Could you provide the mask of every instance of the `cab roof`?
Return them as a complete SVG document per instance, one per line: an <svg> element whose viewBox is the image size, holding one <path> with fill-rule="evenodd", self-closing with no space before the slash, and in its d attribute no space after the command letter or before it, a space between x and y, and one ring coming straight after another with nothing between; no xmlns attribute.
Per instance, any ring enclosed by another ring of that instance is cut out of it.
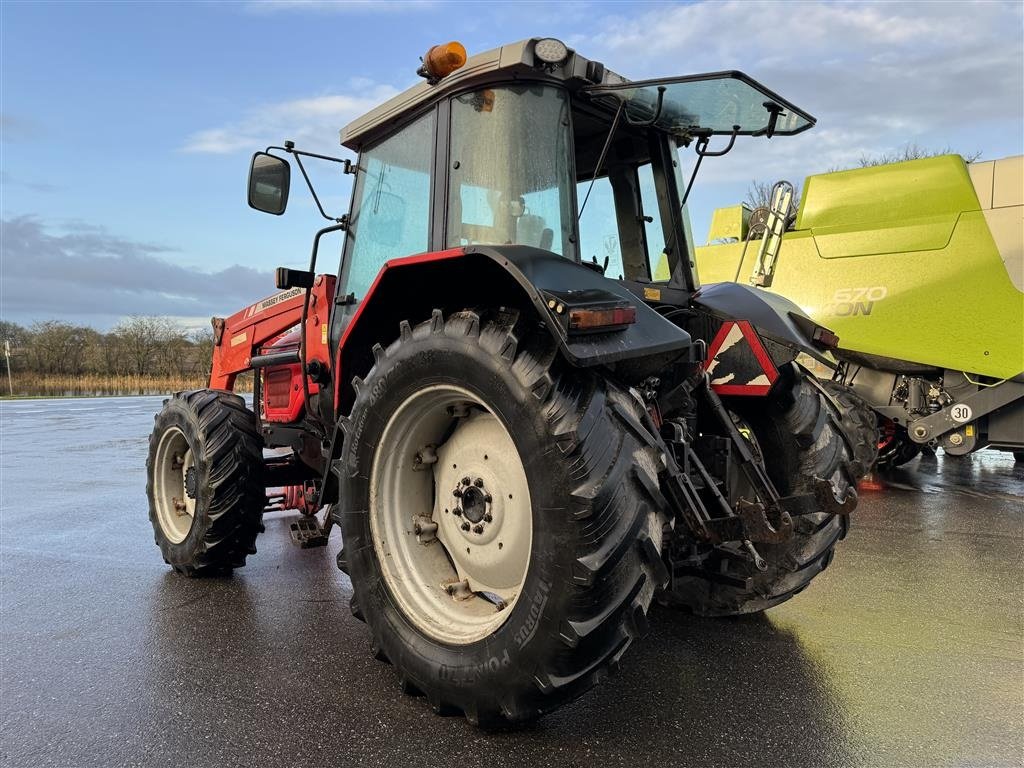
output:
<svg viewBox="0 0 1024 768"><path fill-rule="evenodd" d="M570 84L591 99L593 103L613 113L622 104L627 121L664 131L685 140L702 135L794 135L815 125L816 119L742 72L728 71L636 81L631 81L567 48L567 57L559 64L544 63L537 57L537 43L548 38L529 38L469 57L464 66L433 84L425 81L410 88L348 124L341 132L341 145L358 152L362 145L390 131L399 121L450 93L507 78L526 77Z"/></svg>
<svg viewBox="0 0 1024 768"><path fill-rule="evenodd" d="M341 131L341 144L354 151L409 114L451 92L469 87L478 82L493 80L496 73L506 74L510 77L524 74L556 80L577 80L582 84L611 84L627 82L624 78L606 70L595 62L590 62L569 49L569 55L563 63L554 67L537 67L535 52L536 43L543 38L532 38L508 44L469 57L465 65L433 85L424 81L404 91L346 125Z"/></svg>

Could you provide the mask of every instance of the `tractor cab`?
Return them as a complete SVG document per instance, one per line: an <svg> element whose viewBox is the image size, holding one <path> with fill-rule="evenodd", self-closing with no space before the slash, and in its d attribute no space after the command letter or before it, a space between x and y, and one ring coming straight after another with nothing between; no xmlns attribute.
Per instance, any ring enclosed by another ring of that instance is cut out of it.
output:
<svg viewBox="0 0 1024 768"><path fill-rule="evenodd" d="M740 72L725 72L632 82L550 39L524 41L472 57L462 67L437 80L411 88L343 129L342 144L360 154L349 230L340 278L344 290L361 299L384 262L396 256L476 245L526 245L599 266L608 277L651 282L661 260L668 284L692 290L698 286L684 198L688 187L680 175L679 149L695 144L700 157L728 152L737 136L792 135L811 127L815 119ZM728 137L725 150L710 151L707 143L715 136Z"/></svg>

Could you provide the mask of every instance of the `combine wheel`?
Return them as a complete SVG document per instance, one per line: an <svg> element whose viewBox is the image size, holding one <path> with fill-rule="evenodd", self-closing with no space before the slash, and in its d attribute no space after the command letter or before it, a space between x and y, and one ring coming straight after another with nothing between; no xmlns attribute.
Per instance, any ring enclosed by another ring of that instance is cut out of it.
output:
<svg viewBox="0 0 1024 768"><path fill-rule="evenodd" d="M375 655L394 664L404 691L423 693L437 712L462 711L472 723L528 720L582 694L613 669L631 642L644 631L652 593L668 579L660 554L664 516L651 494L657 456L628 430L615 405L636 417L639 411L631 397L595 375L566 367L557 358L548 336L504 314L491 320L463 311L446 319L436 310L432 319L415 327L403 322L401 337L386 349L375 347L376 363L364 381L356 381L356 399L346 427L343 459L335 465L346 504L341 519L348 569L354 588L353 612L368 623Z"/></svg>
<svg viewBox="0 0 1024 768"><path fill-rule="evenodd" d="M742 435L746 436L780 495L812 492L815 476L829 481L838 500L855 491L859 469L839 431L838 414L799 368L791 367L767 401L736 398L729 403ZM739 551L710 551L703 567L713 574L711 578L687 577L676 580L674 591L663 594L662 601L705 616L727 616L760 612L788 600L800 592L831 563L837 544L848 532L849 522L848 517L821 512L794 518L794 534L786 543L756 545L768 567L762 572ZM733 499L754 495L737 469L736 476L730 480L730 494ZM714 577L724 573L751 580L749 588L723 583Z"/></svg>
<svg viewBox="0 0 1024 768"><path fill-rule="evenodd" d="M904 428L888 419L878 416L879 434L876 467L879 471L887 471L903 465L915 458L922 452L922 446L912 441Z"/></svg>
<svg viewBox="0 0 1024 768"><path fill-rule="evenodd" d="M262 481L262 439L256 428L254 416L240 396L221 391L199 390L176 393L156 417L147 463L149 514L156 540L166 561L177 571L189 575L223 573L244 565L246 556L255 552L254 542L260 528L266 493Z"/></svg>

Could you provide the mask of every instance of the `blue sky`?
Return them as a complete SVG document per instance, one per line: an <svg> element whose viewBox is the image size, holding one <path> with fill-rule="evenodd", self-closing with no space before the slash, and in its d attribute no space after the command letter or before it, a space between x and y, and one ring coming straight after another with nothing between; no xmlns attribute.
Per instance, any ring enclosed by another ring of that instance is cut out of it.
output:
<svg viewBox="0 0 1024 768"><path fill-rule="evenodd" d="M740 68L818 117L818 127L795 138L747 139L725 158L707 162L690 203L696 239L703 242L712 208L740 201L752 179L791 178L854 163L859 156L896 150L907 143L981 153L988 159L1024 152L1024 38L1021 3L535 3L483 4L469 3L20 3L0 3L0 218L0 318L24 323L57 317L105 328L132 313L168 314L197 325L273 291L271 271L277 265L303 266L319 219L298 187L288 214L280 218L260 215L245 206L245 180L250 152L291 137L308 149L338 154L337 129L384 98L415 83L418 58L433 43L460 39L471 53L530 36L555 36L630 78ZM347 207L349 178L319 167L314 175L329 206L340 213ZM320 262L326 272L336 267L336 244Z"/></svg>

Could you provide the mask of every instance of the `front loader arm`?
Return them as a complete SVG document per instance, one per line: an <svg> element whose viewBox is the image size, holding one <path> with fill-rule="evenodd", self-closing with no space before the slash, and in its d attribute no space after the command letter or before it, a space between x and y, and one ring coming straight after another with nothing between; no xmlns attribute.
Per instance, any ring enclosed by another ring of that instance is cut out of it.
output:
<svg viewBox="0 0 1024 768"><path fill-rule="evenodd" d="M214 343L210 383L212 389L233 390L236 375L250 369L253 356L265 345L271 343L301 322L305 290L301 288L293 288L273 295L251 305L227 318L213 317ZM327 367L330 363L327 340L330 308L336 280L333 275L318 275L312 288L305 332L307 347L307 362L318 360Z"/></svg>

